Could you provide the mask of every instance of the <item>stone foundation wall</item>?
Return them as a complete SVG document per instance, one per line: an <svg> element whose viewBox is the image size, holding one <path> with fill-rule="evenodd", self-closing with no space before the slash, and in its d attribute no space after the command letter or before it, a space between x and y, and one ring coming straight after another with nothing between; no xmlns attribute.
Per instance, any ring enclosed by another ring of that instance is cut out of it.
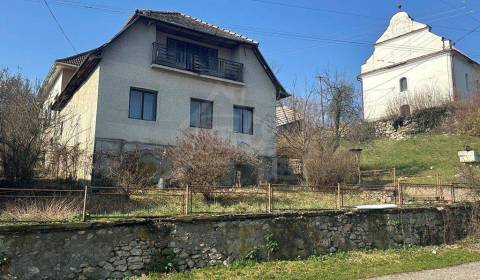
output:
<svg viewBox="0 0 480 280"><path fill-rule="evenodd" d="M0 279L95 279L120 278L154 269L158 270L167 267L183 270L214 265L223 265L244 257L254 251L261 260L267 258L266 243L268 234L280 246L271 258L288 259L324 254L341 250L399 247L406 245L429 245L453 241L466 236L471 212L469 206L453 206L444 208L422 208L358 211L324 211L320 212L196 217L186 217L110 223L85 223L79 224L0 227L0 261L0 275Z"/></svg>
<svg viewBox="0 0 480 280"><path fill-rule="evenodd" d="M142 160L156 168L160 173L160 177L168 178L170 174L170 163L166 157L165 153L169 146L135 142L129 142L117 139L112 139L96 138L95 147L96 158L94 168L95 172L92 180L94 184L102 183L102 178L108 171L108 167L111 163L108 154L116 154L138 150L142 152ZM260 166L254 170L249 170L242 173L241 183L244 185L253 185L262 182L270 182L276 180L277 168L277 161L276 157L271 157L259 156ZM223 185L235 185L235 174L233 173L225 178Z"/></svg>

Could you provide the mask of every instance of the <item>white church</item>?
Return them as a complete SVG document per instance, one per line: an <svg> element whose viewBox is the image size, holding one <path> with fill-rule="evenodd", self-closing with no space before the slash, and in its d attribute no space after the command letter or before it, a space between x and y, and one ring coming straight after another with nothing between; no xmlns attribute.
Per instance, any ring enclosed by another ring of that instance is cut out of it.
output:
<svg viewBox="0 0 480 280"><path fill-rule="evenodd" d="M404 11L400 11L392 17L386 30L374 44L374 50L372 54L361 67L361 73L358 77L362 85L364 118L368 121L382 120L390 116L393 108L402 114L408 114L416 108L412 103L427 99L431 101L429 104L451 101L461 100L478 93L480 89L480 65L466 55L455 48L453 42L431 32L431 26L415 21Z"/></svg>

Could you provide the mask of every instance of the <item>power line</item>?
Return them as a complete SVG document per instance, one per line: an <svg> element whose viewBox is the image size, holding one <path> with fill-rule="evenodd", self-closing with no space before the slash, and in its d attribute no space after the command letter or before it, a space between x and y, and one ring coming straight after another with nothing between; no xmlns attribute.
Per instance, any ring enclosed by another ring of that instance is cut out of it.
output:
<svg viewBox="0 0 480 280"><path fill-rule="evenodd" d="M104 5L95 4L91 4L86 2L79 1L65 0L50 0L55 2L60 5L66 5L75 6L87 9L96 10L100 10L106 12L114 13L118 14L120 13L122 14L129 13L132 11L125 9L121 9L116 7Z"/></svg>
<svg viewBox="0 0 480 280"><path fill-rule="evenodd" d="M479 25L474 28L461 36L457 39L454 41L457 43L459 42L468 36L477 31L480 29L480 25ZM453 5L448 2L444 0L440 0L443 4L450 7L454 7L454 5ZM468 16L473 20L477 22L480 22L480 19L478 19L475 17L469 14L465 14Z"/></svg>
<svg viewBox="0 0 480 280"><path fill-rule="evenodd" d="M52 17L56 23L58 27L62 33L63 35L70 45L75 52L78 52L74 46L72 42L59 22L56 17L52 10L48 4L49 3L45 0L43 0L43 1L45 5L49 11Z"/></svg>
<svg viewBox="0 0 480 280"><path fill-rule="evenodd" d="M352 16L361 17L374 20L384 20L387 18L380 18L374 17L367 15L350 12L331 9L318 8L314 7L310 7L294 4L285 3L281 2L266 0L250 0L256 2L257 2L274 5L282 6L286 7L293 8L308 10L321 12L325 12L338 14Z"/></svg>

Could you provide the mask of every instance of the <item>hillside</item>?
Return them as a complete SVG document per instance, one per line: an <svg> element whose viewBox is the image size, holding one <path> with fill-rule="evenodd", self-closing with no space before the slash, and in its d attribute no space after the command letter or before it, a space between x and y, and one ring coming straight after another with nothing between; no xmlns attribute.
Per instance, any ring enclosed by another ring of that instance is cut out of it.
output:
<svg viewBox="0 0 480 280"><path fill-rule="evenodd" d="M361 161L362 169L379 169L397 167L397 173L401 176L425 176L428 178L419 178L414 181L418 182L432 182L436 174L440 175L443 182L450 182L455 181L455 175L460 164L457 154L467 144L473 149L480 150L480 138L461 135L433 134L419 134L403 140L379 139L375 140L363 147L362 157Z"/></svg>

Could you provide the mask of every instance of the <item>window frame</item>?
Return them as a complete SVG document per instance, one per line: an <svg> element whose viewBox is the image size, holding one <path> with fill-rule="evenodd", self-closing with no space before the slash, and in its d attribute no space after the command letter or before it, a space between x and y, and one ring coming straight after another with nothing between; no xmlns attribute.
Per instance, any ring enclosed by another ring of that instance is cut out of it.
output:
<svg viewBox="0 0 480 280"><path fill-rule="evenodd" d="M193 98L190 98L190 122L189 124L191 128L211 129L213 129L213 106L214 102L210 100L195 98L191 97ZM193 102L206 103L210 104L210 114L209 118L210 122L206 126L202 126L202 113L200 109L200 118L198 122L199 124L198 126L193 123L192 120L192 106Z"/></svg>
<svg viewBox="0 0 480 280"><path fill-rule="evenodd" d="M233 129L234 133L238 133L245 134L253 135L254 133L254 125L253 121L254 115L254 107L239 105L233 105ZM244 125L243 114L244 111L248 111L251 113L250 126L250 131L245 131ZM240 127L241 127L240 131L236 131L235 120L235 112L236 108L241 110L240 119Z"/></svg>
<svg viewBox="0 0 480 280"><path fill-rule="evenodd" d="M156 122L157 117L158 101L158 92L153 90L143 88L135 87L130 87L129 95L129 99L128 118L130 119L147 121ZM144 95L145 93L154 95L154 103L153 101L154 106L153 113L154 111L154 116L153 120L145 119L144 118ZM137 91L137 92L141 93L141 103L140 114L140 118L132 117L131 114L131 110L132 106L131 97L133 91Z"/></svg>
<svg viewBox="0 0 480 280"><path fill-rule="evenodd" d="M405 77L401 77L403 78L400 78L399 82L400 88L400 92L403 92L408 91L408 79ZM405 81L405 88L403 88L403 83L401 82Z"/></svg>

